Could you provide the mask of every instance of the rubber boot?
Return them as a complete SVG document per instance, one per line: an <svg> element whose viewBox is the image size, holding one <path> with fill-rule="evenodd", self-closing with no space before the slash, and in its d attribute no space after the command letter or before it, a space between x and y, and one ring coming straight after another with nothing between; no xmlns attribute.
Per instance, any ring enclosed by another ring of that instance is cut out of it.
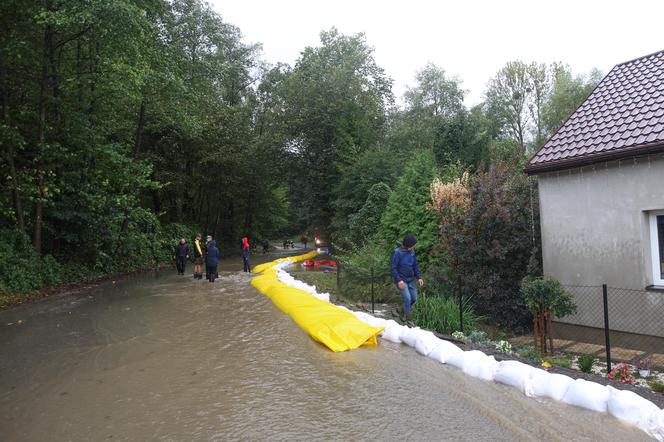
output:
<svg viewBox="0 0 664 442"><path fill-rule="evenodd" d="M414 324L412 312L408 313L406 313L405 318L405 322L407 326L411 327L415 327L415 324Z"/></svg>

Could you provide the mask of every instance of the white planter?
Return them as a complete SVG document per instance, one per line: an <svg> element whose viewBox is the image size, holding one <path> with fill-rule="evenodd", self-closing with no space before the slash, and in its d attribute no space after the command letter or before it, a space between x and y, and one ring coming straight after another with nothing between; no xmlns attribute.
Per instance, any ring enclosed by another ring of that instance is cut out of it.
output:
<svg viewBox="0 0 664 442"><path fill-rule="evenodd" d="M639 370L639 373L640 377L645 378L649 376L650 374L650 370Z"/></svg>

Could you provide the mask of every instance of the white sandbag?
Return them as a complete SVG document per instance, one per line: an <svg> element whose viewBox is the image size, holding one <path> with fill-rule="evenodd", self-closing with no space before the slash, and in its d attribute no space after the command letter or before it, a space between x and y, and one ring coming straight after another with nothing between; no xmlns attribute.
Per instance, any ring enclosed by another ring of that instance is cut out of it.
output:
<svg viewBox="0 0 664 442"><path fill-rule="evenodd" d="M510 361L503 361L499 362L494 376L494 380L500 383L518 388L524 393L535 369L531 366L517 361Z"/></svg>
<svg viewBox="0 0 664 442"><path fill-rule="evenodd" d="M631 391L616 389L610 386L606 386L610 393L608 401L607 409L610 414L619 419L633 425L637 425L642 421L646 421L653 412L659 411L659 408L653 403Z"/></svg>
<svg viewBox="0 0 664 442"><path fill-rule="evenodd" d="M464 352L459 347L448 341L444 340L440 340L438 344L427 356L441 363L446 363L449 358L454 355L457 355Z"/></svg>
<svg viewBox="0 0 664 442"><path fill-rule="evenodd" d="M388 323L383 330L378 336L387 341L399 343L401 342L401 335L403 332L404 327L398 324L394 321L387 321ZM389 324L389 322L394 322L394 324Z"/></svg>
<svg viewBox="0 0 664 442"><path fill-rule="evenodd" d="M565 375L554 373L550 373L541 369L534 369L531 375L530 381L526 383L524 392L527 396L534 397L547 397L556 400L561 401L567 392L570 385L575 381L570 377Z"/></svg>
<svg viewBox="0 0 664 442"><path fill-rule="evenodd" d="M374 327L385 327L385 325L388 321L382 318L375 317L371 315L367 315L367 319L365 322Z"/></svg>
<svg viewBox="0 0 664 442"><path fill-rule="evenodd" d="M441 340L434 335L429 336L425 335L426 336L421 336L417 339L415 347L416 351L423 356L427 356L440 344Z"/></svg>
<svg viewBox="0 0 664 442"><path fill-rule="evenodd" d="M566 403L595 411L600 412L606 412L609 398L609 391L607 387L593 382L586 381L582 379L578 379L571 383L562 401Z"/></svg>
<svg viewBox="0 0 664 442"><path fill-rule="evenodd" d="M661 442L664 441L664 410L659 410L659 409L652 412L638 424L638 428L644 431L652 437Z"/></svg>
<svg viewBox="0 0 664 442"><path fill-rule="evenodd" d="M485 380L493 380L493 377L498 364L492 356L488 356L482 352L477 350L473 350L450 356L447 361L447 363L462 369L468 375Z"/></svg>
<svg viewBox="0 0 664 442"><path fill-rule="evenodd" d="M433 332L423 330L419 328L414 328L404 327L401 337L401 341L408 346L415 347L418 337L425 335L429 335L433 336Z"/></svg>

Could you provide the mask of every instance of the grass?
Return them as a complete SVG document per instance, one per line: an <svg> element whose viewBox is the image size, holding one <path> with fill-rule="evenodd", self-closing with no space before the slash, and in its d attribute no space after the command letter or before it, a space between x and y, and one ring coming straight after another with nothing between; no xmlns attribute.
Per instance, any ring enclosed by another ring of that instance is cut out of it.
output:
<svg viewBox="0 0 664 442"><path fill-rule="evenodd" d="M430 330L449 335L455 331L460 330L459 305L452 297L447 298L429 295L420 297L414 307L413 314L413 318L416 324L421 327ZM476 329L479 323L483 318L475 314L472 310L469 304L465 303L463 311L463 321L465 330L472 330Z"/></svg>

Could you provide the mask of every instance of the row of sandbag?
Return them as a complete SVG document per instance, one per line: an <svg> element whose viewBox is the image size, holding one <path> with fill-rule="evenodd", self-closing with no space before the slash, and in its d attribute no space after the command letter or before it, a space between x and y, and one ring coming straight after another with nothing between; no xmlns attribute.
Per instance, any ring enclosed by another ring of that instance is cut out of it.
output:
<svg viewBox="0 0 664 442"><path fill-rule="evenodd" d="M580 379L575 380L568 376L549 372L517 361L498 361L478 350L464 351L452 343L438 338L430 331L403 326L394 321L375 317L363 312L352 312L361 320L375 327L385 327L378 337L396 343L400 342L414 348L419 353L444 364L452 365L462 370L465 374L488 381L494 381L515 387L528 396L548 398L599 412L607 412L624 422L634 425L660 441L664 441L664 411L651 402L631 391L619 390L612 387Z"/></svg>
<svg viewBox="0 0 664 442"><path fill-rule="evenodd" d="M335 352L353 349L363 345L375 345L377 341L376 336L383 328L374 327L359 319L348 311L329 302L329 295L318 295L315 288L294 279L282 269L296 262L314 257L317 253L313 251L304 255L283 258L255 267L254 273L262 271L262 275L253 277L251 284L262 293L269 297L276 306L290 317L315 340L323 344Z"/></svg>
<svg viewBox="0 0 664 442"><path fill-rule="evenodd" d="M305 282L298 280L284 270L283 269L293 264L292 262L287 260L276 264L272 267L277 271L277 279L290 287L302 290L310 294L323 301L330 302L330 293L318 293L316 287L305 283Z"/></svg>

